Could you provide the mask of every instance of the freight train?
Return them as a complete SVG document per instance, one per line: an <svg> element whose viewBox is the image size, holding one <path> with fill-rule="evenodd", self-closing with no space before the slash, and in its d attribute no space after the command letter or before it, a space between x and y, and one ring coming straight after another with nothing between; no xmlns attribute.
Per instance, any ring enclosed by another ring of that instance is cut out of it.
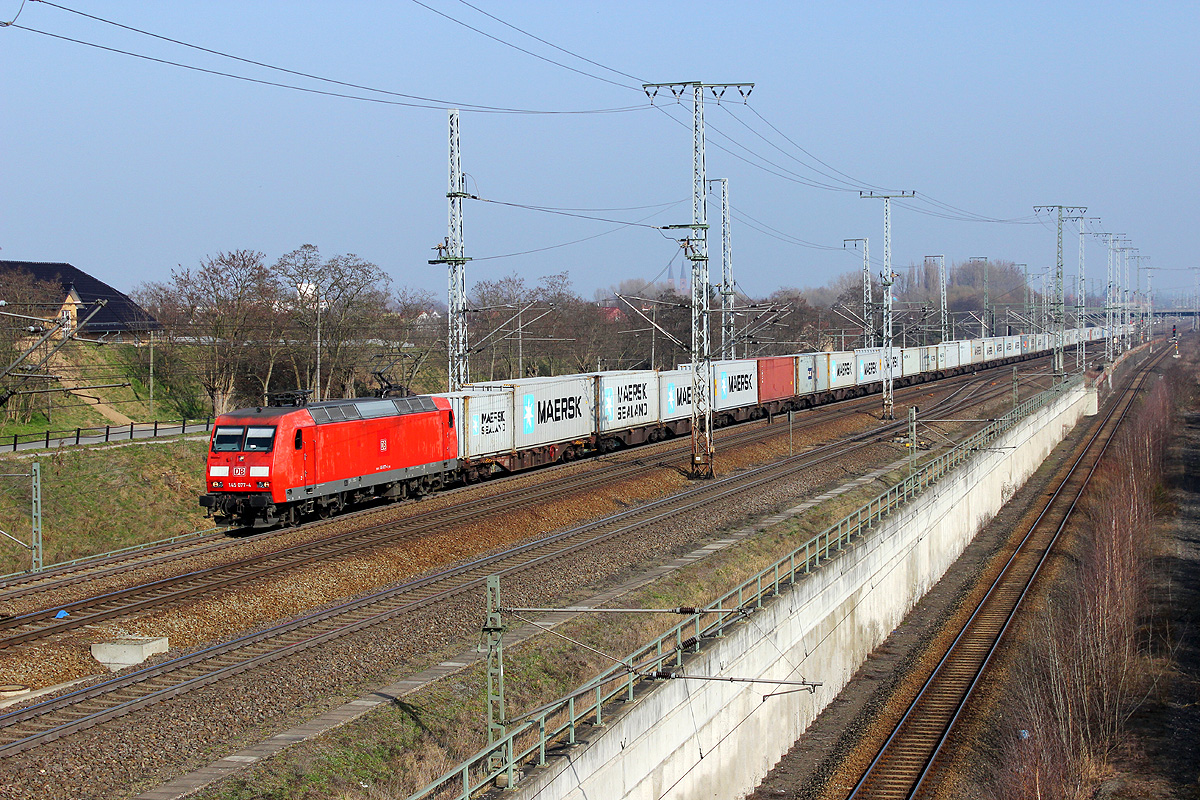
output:
<svg viewBox="0 0 1200 800"><path fill-rule="evenodd" d="M424 495L444 487L677 436L690 432L692 389L690 365L672 370L627 370L473 383L458 392L393 399L364 398L320 401L301 406L248 408L221 415L215 420L206 465L206 493L198 500L219 523L249 528L296 523L309 516L327 517L349 506L375 499L400 500ZM883 348L713 361L710 402L717 427L879 391L884 374ZM892 348L892 378L897 387L1031 358L1054 347L1051 334L1028 334L946 342L931 346ZM1065 345L1104 338L1102 327L1067 330Z"/></svg>

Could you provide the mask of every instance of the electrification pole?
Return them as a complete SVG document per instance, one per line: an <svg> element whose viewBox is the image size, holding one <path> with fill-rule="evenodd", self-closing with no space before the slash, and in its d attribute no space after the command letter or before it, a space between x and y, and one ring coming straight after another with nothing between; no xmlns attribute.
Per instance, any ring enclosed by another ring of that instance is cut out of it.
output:
<svg viewBox="0 0 1200 800"><path fill-rule="evenodd" d="M1139 329L1139 342L1146 341L1147 326L1146 315L1146 295L1141 292L1141 275L1144 270L1149 278L1149 267L1142 267L1142 261L1150 259L1148 255L1131 255L1131 259L1135 260L1136 289L1135 294L1137 325Z"/></svg>
<svg viewBox="0 0 1200 800"><path fill-rule="evenodd" d="M1095 235L1104 237L1107 247L1107 260L1105 298L1105 362L1110 364L1115 360L1115 294L1114 278L1115 256L1115 237L1124 235L1110 232L1099 232Z"/></svg>
<svg viewBox="0 0 1200 800"><path fill-rule="evenodd" d="M988 321L989 291L989 262L987 257L972 257L968 259L969 263L977 263L981 265L982 275L982 287L983 291L982 300L982 310L980 320L980 337L983 338L990 336Z"/></svg>
<svg viewBox="0 0 1200 800"><path fill-rule="evenodd" d="M730 209L728 191L728 179L709 180L709 183L721 183L722 235L722 267L721 300L721 358L726 359L734 359L734 330L733 311L734 299L730 221Z"/></svg>
<svg viewBox="0 0 1200 800"><path fill-rule="evenodd" d="M1045 211L1056 211L1057 221L1057 244L1054 283L1054 295L1052 307L1051 322L1053 329L1054 342L1053 361L1055 377L1061 383L1065 378L1064 340L1065 334L1065 292L1063 254L1063 237L1062 228L1065 211L1068 215L1077 214L1081 216L1087 211L1086 207L1072 207L1060 205L1049 205L1034 207L1035 214Z"/></svg>
<svg viewBox="0 0 1200 800"><path fill-rule="evenodd" d="M449 186L447 194L449 209L448 235L444 243L437 247L440 257L429 262L431 264L446 264L448 268L448 391L456 391L469 382L468 347L466 321L466 287L465 264L469 260L464 253L462 200L467 196L461 164L459 129L459 111L452 108L449 112Z"/></svg>
<svg viewBox="0 0 1200 800"><path fill-rule="evenodd" d="M843 239L844 244L863 242L862 291L863 295L862 308L862 318L864 322L863 337L863 347L873 347L875 338L873 317L874 311L869 260L869 238L863 238Z"/></svg>
<svg viewBox="0 0 1200 800"><path fill-rule="evenodd" d="M883 327L884 337L883 360L883 395L882 420L894 420L894 404L892 367L893 363L892 348L893 337L892 318L892 288L896 274L889 269L885 269L881 274L881 282L883 289ZM886 225L885 227L885 243L886 241Z"/></svg>
<svg viewBox="0 0 1200 800"><path fill-rule="evenodd" d="M1123 239L1123 245L1117 249L1121 256L1120 278L1121 284L1121 352L1127 352L1130 348L1129 330L1130 314L1129 269L1128 257L1132 247L1129 239Z"/></svg>
<svg viewBox="0 0 1200 800"><path fill-rule="evenodd" d="M882 274L884 285L883 355L884 361L882 411L882 418L886 420L894 419L894 399L892 391L892 338L891 287L893 283L893 273L891 264L890 199L909 198L915 197L915 191L902 192L891 194L877 194L873 192L860 192L860 198L884 200L884 268Z"/></svg>
<svg viewBox="0 0 1200 800"><path fill-rule="evenodd" d="M937 259L939 272L940 304L940 330L941 342L948 341L948 333L949 329L948 320L947 294L945 264L945 255L933 255L931 256L925 256L926 260L933 259Z"/></svg>
<svg viewBox="0 0 1200 800"><path fill-rule="evenodd" d="M1015 266L1021 267L1023 271L1024 295L1024 308L1027 328L1030 334L1034 333L1033 324L1032 291L1029 283L1028 264L1016 264Z"/></svg>
<svg viewBox="0 0 1200 800"><path fill-rule="evenodd" d="M1100 221L1099 217L1088 218L1079 216L1079 241L1077 287L1076 318L1076 327L1081 331L1086 328L1085 316L1086 312L1085 254L1085 244L1086 222L1090 220ZM1077 340L1076 357L1076 370L1080 372L1084 371L1085 355L1085 342L1081 333Z"/></svg>
<svg viewBox="0 0 1200 800"><path fill-rule="evenodd" d="M753 89L753 83L706 84L698 81L660 84L643 84L643 89L652 102L659 90L666 89L677 100L681 100L691 90L693 106L693 214L690 237L685 243L685 251L691 263L692 325L691 357L692 365L692 426L692 459L689 475L694 478L711 478L714 473L714 445L712 436L711 361L708 318L709 294L707 239L707 206L704 121L703 110L706 89L718 103L728 89L735 88L744 100Z"/></svg>

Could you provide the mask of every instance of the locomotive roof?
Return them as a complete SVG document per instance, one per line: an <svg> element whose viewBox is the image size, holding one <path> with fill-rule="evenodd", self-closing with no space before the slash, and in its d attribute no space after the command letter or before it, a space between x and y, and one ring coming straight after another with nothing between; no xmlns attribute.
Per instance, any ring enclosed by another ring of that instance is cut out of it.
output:
<svg viewBox="0 0 1200 800"><path fill-rule="evenodd" d="M315 402L302 406L263 406L240 409L228 413L229 417L257 419L264 421L274 420L292 412L306 410L318 424L434 411L438 410L431 395L389 399L367 398L335 399Z"/></svg>

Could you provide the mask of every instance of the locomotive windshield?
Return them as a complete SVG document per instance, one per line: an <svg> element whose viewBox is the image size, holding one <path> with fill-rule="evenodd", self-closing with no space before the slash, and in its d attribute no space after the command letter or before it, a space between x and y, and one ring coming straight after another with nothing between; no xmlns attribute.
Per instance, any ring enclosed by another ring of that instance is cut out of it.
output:
<svg viewBox="0 0 1200 800"><path fill-rule="evenodd" d="M244 427L217 426L213 440L212 449L215 452L233 452L241 450L242 441L245 431Z"/></svg>
<svg viewBox="0 0 1200 800"><path fill-rule="evenodd" d="M218 426L213 439L212 450L216 452L268 452L272 450L274 437L276 432L276 427L262 427Z"/></svg>
<svg viewBox="0 0 1200 800"><path fill-rule="evenodd" d="M245 451L267 452L272 449L274 436L276 431L276 427L248 427L246 434L244 448Z"/></svg>

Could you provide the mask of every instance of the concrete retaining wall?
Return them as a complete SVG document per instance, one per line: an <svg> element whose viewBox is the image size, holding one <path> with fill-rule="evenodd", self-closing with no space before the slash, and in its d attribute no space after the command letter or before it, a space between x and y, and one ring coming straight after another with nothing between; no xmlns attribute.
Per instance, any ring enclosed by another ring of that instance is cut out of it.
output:
<svg viewBox="0 0 1200 800"><path fill-rule="evenodd" d="M941 576L981 528L1017 490L1082 416L1096 413L1096 391L1077 389L1030 417L938 485L879 525L877 529L700 653L685 665L687 674L822 682L815 694L794 693L763 699L777 686L682 680L667 681L606 720L607 726L517 784L510 796L557 800L606 800L610 798L720 798L726 800L747 795L838 692L870 653Z"/></svg>

